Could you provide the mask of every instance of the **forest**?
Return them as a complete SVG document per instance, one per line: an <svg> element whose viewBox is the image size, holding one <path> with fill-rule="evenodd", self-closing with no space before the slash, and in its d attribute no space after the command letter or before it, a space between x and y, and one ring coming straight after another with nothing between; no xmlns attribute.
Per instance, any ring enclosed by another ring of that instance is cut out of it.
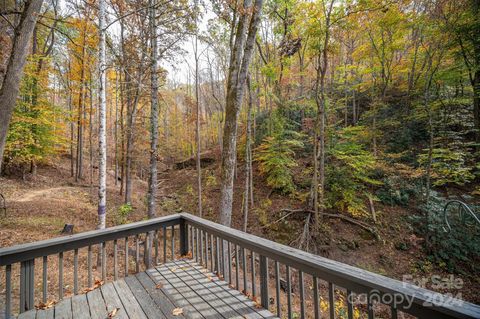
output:
<svg viewBox="0 0 480 319"><path fill-rule="evenodd" d="M240 230L398 279L407 273L424 276L453 274L464 280L460 298L480 304L480 0L6 0L2 0L0 6L0 187L6 214L0 218L0 247L58 236L63 224L75 224L75 231L109 227L184 211Z"/></svg>

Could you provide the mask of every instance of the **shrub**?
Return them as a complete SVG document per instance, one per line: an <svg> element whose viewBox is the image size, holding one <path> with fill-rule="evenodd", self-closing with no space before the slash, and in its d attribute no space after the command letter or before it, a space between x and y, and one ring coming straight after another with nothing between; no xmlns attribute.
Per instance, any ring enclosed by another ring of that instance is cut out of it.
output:
<svg viewBox="0 0 480 319"><path fill-rule="evenodd" d="M301 149L303 146L303 142L298 139L299 135L298 133L295 134L291 133L289 138L285 135L279 135L266 137L260 145L255 149L255 160L259 162L259 171L266 176L268 185L274 189L282 192L283 193L292 193L295 189L292 174L292 168L298 165L297 164L294 157L296 149Z"/></svg>
<svg viewBox="0 0 480 319"><path fill-rule="evenodd" d="M335 141L334 146L330 149L328 154L331 159L331 163L327 166L326 177L326 191L327 207L345 211L353 215L357 215L366 214L365 199L369 197L376 199L369 190L369 186L380 185L382 183L373 178L374 169L376 164L375 159L370 152L365 149L364 143L362 143L364 128L360 126L345 128L337 132L334 137Z"/></svg>
<svg viewBox="0 0 480 319"><path fill-rule="evenodd" d="M128 222L128 218L130 214L133 210L133 206L132 208L131 204L124 204L119 207L116 217L117 224L125 224Z"/></svg>

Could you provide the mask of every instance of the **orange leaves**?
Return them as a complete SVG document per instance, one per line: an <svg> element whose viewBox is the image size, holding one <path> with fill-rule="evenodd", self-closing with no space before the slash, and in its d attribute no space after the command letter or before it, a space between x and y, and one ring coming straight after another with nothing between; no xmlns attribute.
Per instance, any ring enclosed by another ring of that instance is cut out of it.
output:
<svg viewBox="0 0 480 319"><path fill-rule="evenodd" d="M96 279L93 286L91 287L86 288L82 291L86 292L84 293L89 292L100 287L104 284L104 281L100 280L101 279Z"/></svg>
<svg viewBox="0 0 480 319"><path fill-rule="evenodd" d="M163 288L163 284L162 283L158 283L155 287L156 289L160 289Z"/></svg>
<svg viewBox="0 0 480 319"><path fill-rule="evenodd" d="M38 310L45 310L50 308L54 306L57 302L56 300L50 300L45 303L41 302L37 305L35 305L35 308Z"/></svg>

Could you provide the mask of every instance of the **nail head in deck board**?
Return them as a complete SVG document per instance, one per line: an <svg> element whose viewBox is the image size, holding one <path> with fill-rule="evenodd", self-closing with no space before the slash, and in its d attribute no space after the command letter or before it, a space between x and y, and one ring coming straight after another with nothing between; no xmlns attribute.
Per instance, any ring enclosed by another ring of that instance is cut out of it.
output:
<svg viewBox="0 0 480 319"><path fill-rule="evenodd" d="M72 317L75 319L90 319L89 305L88 304L87 298L85 294L79 294L81 295L76 295L72 297Z"/></svg>
<svg viewBox="0 0 480 319"><path fill-rule="evenodd" d="M145 314L135 298L132 293L125 281L122 279L115 282L114 283L115 288L122 302L127 313L130 318L141 319L147 319Z"/></svg>
<svg viewBox="0 0 480 319"><path fill-rule="evenodd" d="M113 283L108 283L106 284L101 286L101 291L107 308L107 312L109 313L114 310L118 308L118 310L115 316L115 319L128 319L128 317L123 305L113 285Z"/></svg>
<svg viewBox="0 0 480 319"><path fill-rule="evenodd" d="M135 276L131 276L125 279L125 281L128 286L145 314L149 319L162 318L166 318L165 314L157 306L153 300Z"/></svg>
<svg viewBox="0 0 480 319"><path fill-rule="evenodd" d="M55 306L55 319L72 319L72 315L71 298L67 298L62 300Z"/></svg>
<svg viewBox="0 0 480 319"><path fill-rule="evenodd" d="M87 298L90 310L91 316L92 319L104 319L108 315L106 309L105 303L100 289L97 288L87 293Z"/></svg>

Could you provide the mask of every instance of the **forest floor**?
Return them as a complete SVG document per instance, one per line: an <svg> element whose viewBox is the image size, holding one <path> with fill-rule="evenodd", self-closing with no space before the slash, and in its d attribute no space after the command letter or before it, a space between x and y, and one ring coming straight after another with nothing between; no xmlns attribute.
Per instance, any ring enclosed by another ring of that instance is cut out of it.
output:
<svg viewBox="0 0 480 319"><path fill-rule="evenodd" d="M55 160L56 165L47 165L39 167L35 176L27 176L26 180L16 177L0 177L0 192L5 196L7 203L7 215L3 216L0 210L0 247L2 247L60 236L64 224L73 224L75 233L94 229L97 223L96 188L91 186L88 176L76 183L70 175L68 158L61 157ZM383 206L377 203L378 219L376 226L380 239L377 239L364 229L340 219L332 218L323 220L320 238L314 240L320 244L316 253L322 256L401 280L406 276L414 278L430 278L434 275L449 279L450 274L443 268L429 262L421 246L421 239L416 237L406 221L413 208ZM283 215L281 209L301 209L306 205L297 199L272 192L261 176L255 173L254 209L250 211L248 227L249 232L278 242L296 247L303 231L305 214L296 213L278 222ZM158 216L166 215L180 211L196 212L196 172L193 166L182 169L167 169L159 174ZM219 188L219 160L203 168L204 217L216 221L218 208ZM115 185L113 171L108 171L107 194L107 225L112 226L121 223L118 212L124 198L119 193L119 185ZM445 293L449 293L480 305L480 278L472 274L453 275L463 280L463 288L459 290L436 290ZM134 210L127 217L129 222L146 219L146 181L135 179L133 183L132 205ZM242 195L244 188L243 166L239 165L232 221L235 228L241 229L243 224Z"/></svg>

